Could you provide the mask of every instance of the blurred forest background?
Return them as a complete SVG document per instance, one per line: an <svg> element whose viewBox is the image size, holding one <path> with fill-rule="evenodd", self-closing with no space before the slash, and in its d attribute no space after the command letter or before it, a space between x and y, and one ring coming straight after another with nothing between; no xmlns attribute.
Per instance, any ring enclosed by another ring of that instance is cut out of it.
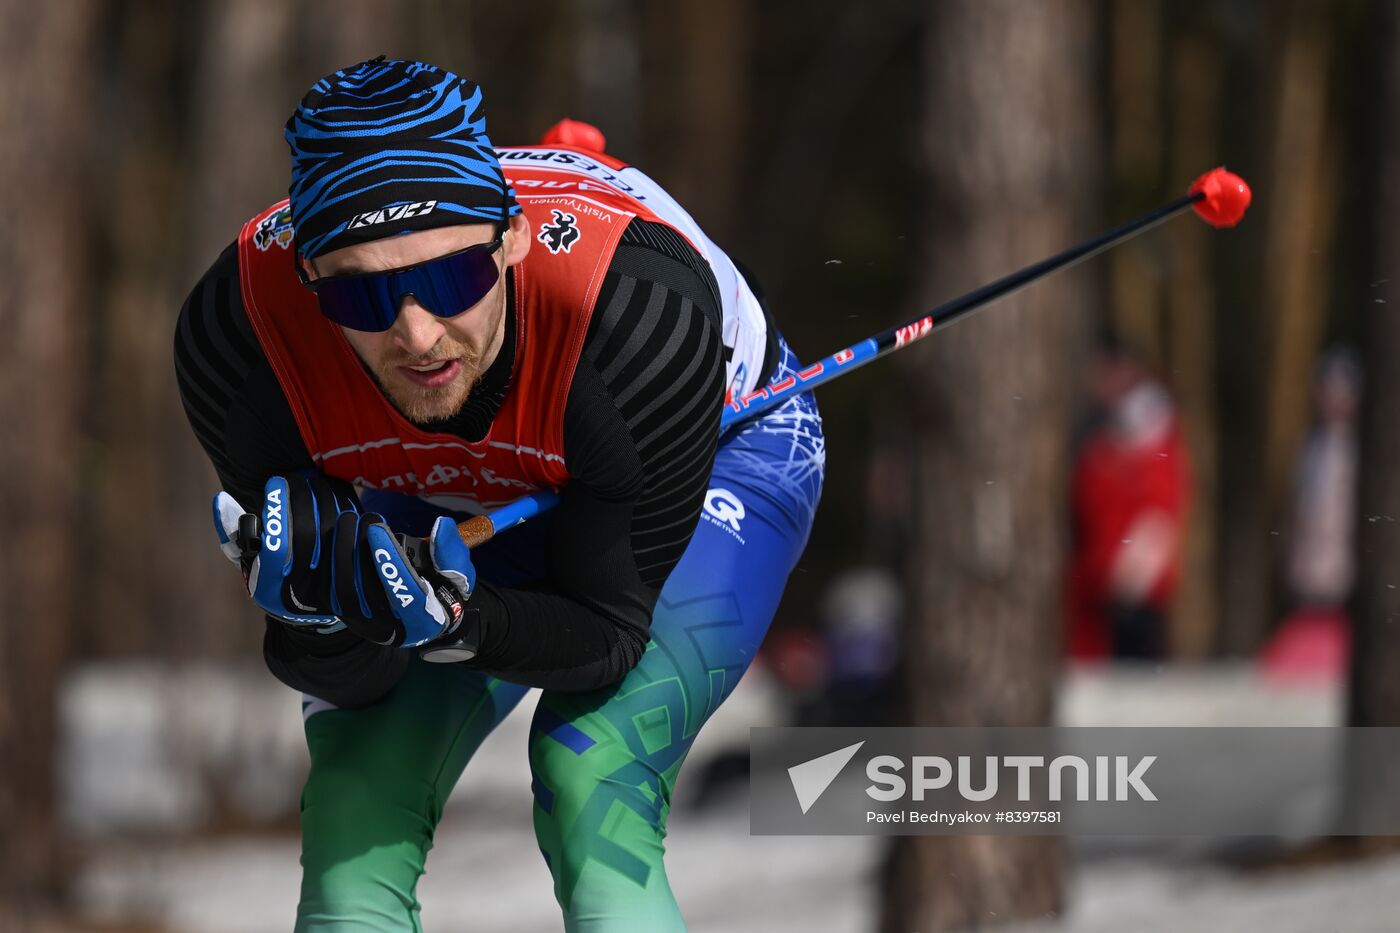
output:
<svg viewBox="0 0 1400 933"><path fill-rule="evenodd" d="M1062 662L1061 586L1070 533L1068 477L1097 335L1110 330L1148 365L1174 397L1189 454L1193 489L1168 654L1182 663L1255 656L1290 608L1284 556L1296 464L1311 422L1313 369L1326 346L1357 347L1366 379L1361 409L1349 719L1356 724L1400 724L1398 605L1400 454L1400 237L1400 140L1393 132L1400 64L1396 4L1363 0L1171 3L1164 0L949 0L945 2L538 0L528 3L342 0L63 0L42 5L0 0L0 43L7 75L0 92L0 326L0 477L0 918L59 904L84 854L59 812L58 697L66 672L91 661L142 658L170 666L257 660L263 627L214 544L207 507L216 481L181 412L170 360L174 321L187 290L252 214L285 195L288 162L281 127L304 90L322 74L381 53L431 61L480 81L495 143L526 144L564 115L599 124L612 154L640 166L688 206L715 241L756 271L783 330L802 359L815 359L1179 195L1198 174L1222 162L1252 182L1256 204L1237 231L1220 232L1183 218L821 392L830 453L825 497L809 549L789 588L773 637L801 638L823 611L823 584L853 566L891 569L904 590L897 723L1019 725L1049 722ZM1054 839L901 839L882 884L885 930L952 929L1000 908L1002 917L1051 913L1061 905L1066 860Z"/></svg>

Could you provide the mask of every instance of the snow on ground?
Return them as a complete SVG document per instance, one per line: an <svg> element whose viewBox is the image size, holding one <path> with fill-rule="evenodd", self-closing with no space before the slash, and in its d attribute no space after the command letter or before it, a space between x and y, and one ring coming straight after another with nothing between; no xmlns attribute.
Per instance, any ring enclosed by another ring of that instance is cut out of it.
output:
<svg viewBox="0 0 1400 933"><path fill-rule="evenodd" d="M191 781L181 768L206 769L256 748L270 769L259 778L263 786L300 779L299 718L293 696L269 691L252 672L232 688L203 670L185 687L224 697L221 705L181 699L169 679L128 671L87 672L69 706L68 766L93 768L118 746L127 753L108 758L100 776L69 782L69 808L98 853L77 882L84 913L92 922L136 922L179 933L259 933L289 929L299 878L295 838L256 836L180 844L122 844L99 828L130 827L134 817L121 806L143 808L168 822L170 813L151 802ZM1243 875L1186 855L1180 846L1075 839L1076 863L1067 918L1002 928L1011 933L1088 933L1269 930L1278 933L1400 930L1400 857L1301 872ZM873 929L876 912L874 881L883 841L864 837L756 837L748 835L746 787L741 783L712 806L697 812L683 775L668 839L668 872L692 931L862 933ZM426 930L528 933L561 930L549 876L533 840L524 752L529 713L522 709L507 720L474 760L451 802L419 890ZM1338 723L1342 697L1338 684L1268 682L1243 665L1180 670L1124 669L1073 672L1059 704L1063 723L1078 725L1325 725ZM686 770L691 777L725 749L745 746L748 725L780 723L786 714L782 702L760 676L747 681L705 730ZM153 734L173 716L187 724L174 753ZM160 699L143 698L139 684L163 684ZM162 749L153 764L130 749ZM184 816L202 812L185 791ZM235 711L236 723L219 723L221 707ZM91 787L106 783L107 790L95 800ZM1316 762L1320 781L1331 764Z"/></svg>
<svg viewBox="0 0 1400 933"><path fill-rule="evenodd" d="M1400 860L1400 856L1353 864L1266 875L1238 875L1202 865L1165 866L1148 860L1094 865L1080 872L1072 884L1070 912L1067 920L1013 925L1001 928L1006 933L1184 933L1263 933L1391 933L1400 928Z"/></svg>

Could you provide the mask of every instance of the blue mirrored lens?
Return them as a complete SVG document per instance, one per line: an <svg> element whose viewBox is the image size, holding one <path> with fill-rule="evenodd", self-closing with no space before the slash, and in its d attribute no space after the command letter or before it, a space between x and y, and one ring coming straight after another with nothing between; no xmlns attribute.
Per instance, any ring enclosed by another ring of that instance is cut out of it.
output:
<svg viewBox="0 0 1400 933"><path fill-rule="evenodd" d="M438 317L452 317L465 311L480 301L498 281L500 271L493 254L501 244L500 239L403 269L383 273L323 278L313 283L322 313L332 321L355 330L381 332L392 327L404 297L410 295Z"/></svg>
<svg viewBox="0 0 1400 933"><path fill-rule="evenodd" d="M398 311L397 304L391 300L386 276L364 276L353 278L334 278L317 281L316 293L322 314L334 322L355 330L381 332L391 327Z"/></svg>

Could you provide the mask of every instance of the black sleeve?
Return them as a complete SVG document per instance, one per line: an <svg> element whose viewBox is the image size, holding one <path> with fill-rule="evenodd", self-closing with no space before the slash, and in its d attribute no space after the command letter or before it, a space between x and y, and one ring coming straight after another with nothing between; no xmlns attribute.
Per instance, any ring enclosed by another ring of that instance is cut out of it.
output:
<svg viewBox="0 0 1400 933"><path fill-rule="evenodd" d="M561 690L590 690L619 681L642 657L660 588L687 546L696 525L717 446L723 397L724 369L720 304L714 280L705 262L683 238L665 226L634 220L628 227L607 272L565 408L565 454L571 475L547 538L547 581L531 589L504 589L483 582L473 603L481 612L481 649L470 665L515 682Z"/></svg>
<svg viewBox="0 0 1400 933"><path fill-rule="evenodd" d="M253 332L242 304L236 243L225 250L192 290L180 313L175 334L174 359L181 400L194 433L210 459L224 489L250 511L259 510L266 478L296 472L313 466L283 392ZM285 684L344 707L364 706L387 693L407 668L409 653L368 643L346 631L325 636L300 630L267 616L263 653L270 670Z"/></svg>
<svg viewBox="0 0 1400 933"><path fill-rule="evenodd" d="M177 325L174 353L177 382L186 415L196 436L211 461L224 490L252 512L260 505L266 478L312 466L289 406L244 312L238 269L236 243L228 247L193 289L181 311Z"/></svg>

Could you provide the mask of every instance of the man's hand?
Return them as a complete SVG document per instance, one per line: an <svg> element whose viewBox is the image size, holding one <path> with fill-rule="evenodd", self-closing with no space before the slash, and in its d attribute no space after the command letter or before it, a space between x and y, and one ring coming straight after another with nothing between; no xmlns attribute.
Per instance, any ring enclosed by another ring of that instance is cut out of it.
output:
<svg viewBox="0 0 1400 933"><path fill-rule="evenodd" d="M223 554L242 566L249 594L264 611L289 623L328 630L342 628L334 602L332 570L336 524L341 516L358 517L358 499L351 485L340 479L317 474L270 478L266 483L260 515L246 514L236 500L221 490L213 502L215 524Z"/></svg>
<svg viewBox="0 0 1400 933"><path fill-rule="evenodd" d="M343 515L339 518L335 538L334 607L348 628L367 639L380 644L416 647L449 635L456 644L464 640L463 631L474 635L475 626L463 624L477 577L467 549L450 518L438 517L427 541L396 537L379 514ZM474 641L467 652L452 658L459 661L475 654Z"/></svg>

